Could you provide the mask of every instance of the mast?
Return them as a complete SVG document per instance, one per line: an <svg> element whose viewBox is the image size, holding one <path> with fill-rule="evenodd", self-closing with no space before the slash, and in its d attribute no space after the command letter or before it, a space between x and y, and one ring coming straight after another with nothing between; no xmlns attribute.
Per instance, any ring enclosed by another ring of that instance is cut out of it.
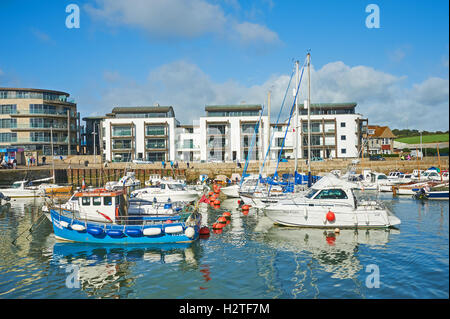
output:
<svg viewBox="0 0 450 319"><path fill-rule="evenodd" d="M307 57L308 77L308 104L307 118L308 124L308 187L312 186L311 185L311 156L310 147L311 137L310 116L310 106L311 102L310 97L311 93L310 76L310 54L308 51Z"/></svg>
<svg viewBox="0 0 450 319"><path fill-rule="evenodd" d="M268 124L267 144L267 152L270 152L271 131L270 119L271 107L271 92L269 89L268 94L268 121L267 126ZM269 156L268 163L270 163L270 153ZM268 166L266 170L267 172L268 168Z"/></svg>
<svg viewBox="0 0 450 319"><path fill-rule="evenodd" d="M52 165L53 179L53 183L56 184L55 172L54 163L54 155L53 138L53 134L52 127L50 127L51 135L51 144L52 160Z"/></svg>
<svg viewBox="0 0 450 319"><path fill-rule="evenodd" d="M295 159L294 176L294 185L295 183L295 176L297 171L298 165L298 113L298 94L299 74L299 62L298 60L295 62L296 66L296 92L294 92L295 96L295 115L294 122L295 124L293 125L294 129L294 141L295 145L294 152Z"/></svg>

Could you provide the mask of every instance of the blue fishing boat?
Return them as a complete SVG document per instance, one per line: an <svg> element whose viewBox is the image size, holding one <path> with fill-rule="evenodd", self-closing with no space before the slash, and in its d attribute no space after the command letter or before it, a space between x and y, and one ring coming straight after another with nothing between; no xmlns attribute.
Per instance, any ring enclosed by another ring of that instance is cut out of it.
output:
<svg viewBox="0 0 450 319"><path fill-rule="evenodd" d="M151 244L174 243L190 243L198 239L201 220L201 214L196 211L181 211L177 209L172 209L166 205L162 211L154 209L151 213L141 214L129 214L129 204L125 199L124 190L110 191L104 189L76 192L70 201L78 202L77 209L72 211L68 206L50 207L46 210L52 223L55 236L58 240L87 243L122 244Z"/></svg>

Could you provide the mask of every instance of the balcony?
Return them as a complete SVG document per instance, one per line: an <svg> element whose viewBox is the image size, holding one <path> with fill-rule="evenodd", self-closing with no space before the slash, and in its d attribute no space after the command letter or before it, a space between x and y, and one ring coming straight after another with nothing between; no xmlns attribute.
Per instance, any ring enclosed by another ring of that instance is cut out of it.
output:
<svg viewBox="0 0 450 319"><path fill-rule="evenodd" d="M43 123L45 124L18 124L14 127L11 127L12 130L26 130L24 131L31 130L41 130L50 131L50 129L62 131L67 131L67 125L65 124L49 124ZM71 131L76 131L76 127L75 125L71 125Z"/></svg>
<svg viewBox="0 0 450 319"><path fill-rule="evenodd" d="M34 110L33 112L22 110L21 111L11 112L10 115L16 117L40 117L44 116L49 117L63 118L67 118L67 112L61 111L46 110L40 111ZM72 118L76 118L76 112L69 112L70 117Z"/></svg>

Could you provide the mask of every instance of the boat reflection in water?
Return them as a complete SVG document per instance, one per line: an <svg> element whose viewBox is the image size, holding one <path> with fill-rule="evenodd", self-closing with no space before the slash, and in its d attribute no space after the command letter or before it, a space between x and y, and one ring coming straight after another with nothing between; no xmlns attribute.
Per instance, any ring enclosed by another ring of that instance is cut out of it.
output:
<svg viewBox="0 0 450 319"><path fill-rule="evenodd" d="M198 245L187 244L160 244L132 245L122 246L56 242L53 247L53 254L52 263L65 269L69 276L69 271L77 274L78 288L85 292L89 296L116 297L125 297L127 286L130 293L134 293L134 289L137 279L144 274L136 270L140 267L151 267L157 264L172 264L184 268L198 268L198 257L199 249ZM75 286L75 281L70 282ZM149 272L149 268L143 270Z"/></svg>
<svg viewBox="0 0 450 319"><path fill-rule="evenodd" d="M341 286L341 280L349 280L353 282L352 293L340 291L353 299L355 291L358 297L364 296L363 287L367 276L366 269L367 264L363 264L360 259L360 250L365 248L374 249L384 248L389 242L392 235L397 236L401 232L397 229L366 229L362 230L342 229L338 231L313 228L296 228L272 225L269 229L270 220L265 222L261 220L256 228L263 233L262 240L276 252L270 269L277 269L273 273L275 277L270 279L268 285L278 288L280 297L285 298L287 293L290 298L319 298L327 298L321 290L321 282L328 282L322 278L325 276L336 280L336 285ZM286 264L278 265L276 254L293 253L291 266ZM293 278L284 278L285 284L280 283L279 277L291 276L295 274ZM343 298L334 294L334 298Z"/></svg>

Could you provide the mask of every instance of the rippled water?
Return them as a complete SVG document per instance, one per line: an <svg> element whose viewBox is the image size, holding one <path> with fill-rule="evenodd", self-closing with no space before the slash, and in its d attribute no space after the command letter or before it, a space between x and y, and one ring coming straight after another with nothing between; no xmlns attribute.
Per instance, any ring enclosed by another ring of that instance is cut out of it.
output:
<svg viewBox="0 0 450 319"><path fill-rule="evenodd" d="M232 210L231 223L219 234L212 233L208 239L201 239L191 245L125 246L113 245L107 246L55 242L51 224L46 218L30 234L29 229L39 216L41 202L17 200L1 208L0 215L0 298L233 298L289 299L296 298L449 298L449 201L417 201L410 198L394 198L390 195L374 195L384 200L386 204L402 221L399 229L359 231L345 230L336 235L316 229L300 229L275 226L261 213L252 210L247 217L235 210L237 199L226 200L221 207ZM203 219L210 226L222 212L204 210ZM373 287L375 274L379 274L379 286ZM11 243L19 235L15 245Z"/></svg>

